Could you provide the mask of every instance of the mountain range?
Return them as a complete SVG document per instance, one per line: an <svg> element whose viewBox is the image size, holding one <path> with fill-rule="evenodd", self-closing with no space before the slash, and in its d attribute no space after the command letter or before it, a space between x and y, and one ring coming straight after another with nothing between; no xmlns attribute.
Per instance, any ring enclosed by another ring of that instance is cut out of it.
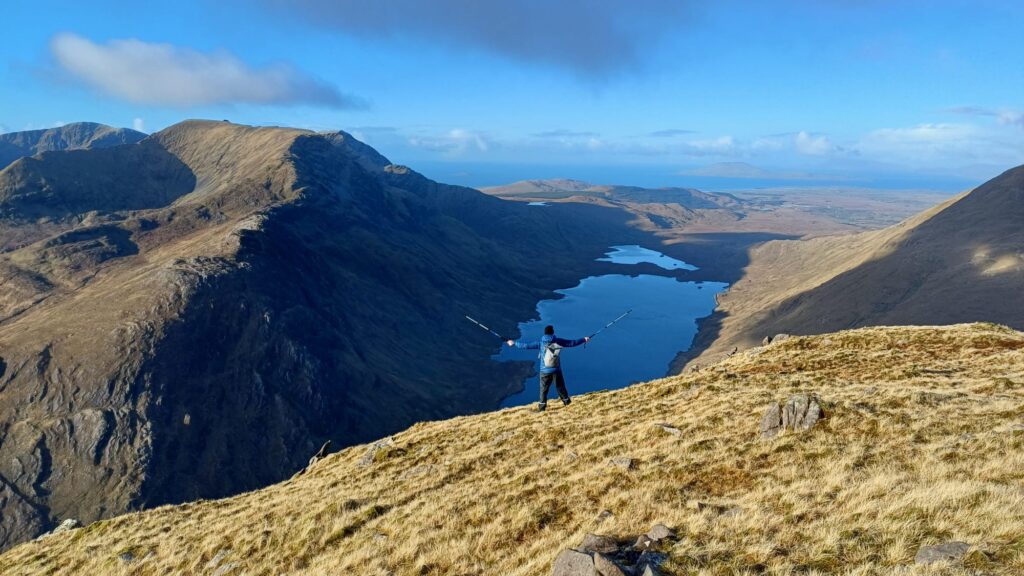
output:
<svg viewBox="0 0 1024 576"><path fill-rule="evenodd" d="M628 215L598 206L540 211L463 188L439 184L389 160L345 133L240 126L226 122L185 121L133 143L107 147L107 139L92 140L93 148L45 152L18 159L0 173L0 532L0 548L34 537L67 517L88 521L162 504L225 496L276 482L298 470L327 439L339 447L383 436L417 422L492 409L519 387L529 365L489 361L501 342L465 321L467 313L508 334L553 290L577 282L614 241L646 237L627 225Z"/></svg>

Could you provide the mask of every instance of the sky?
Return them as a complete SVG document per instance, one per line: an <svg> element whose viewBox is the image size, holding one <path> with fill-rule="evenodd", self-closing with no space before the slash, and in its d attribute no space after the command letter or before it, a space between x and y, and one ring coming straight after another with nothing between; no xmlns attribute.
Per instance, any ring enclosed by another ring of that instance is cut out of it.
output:
<svg viewBox="0 0 1024 576"><path fill-rule="evenodd" d="M830 183L953 190L968 187L1024 162L1024 3L1017 1L818 0L814 1L558 0L179 0L175 2L13 0L5 3L0 40L0 132L45 128L75 121L90 121L154 132L187 118L227 119L238 123L349 131L391 158L441 180L470 185L492 185L526 178L565 177L608 183L648 185L801 184Z"/></svg>

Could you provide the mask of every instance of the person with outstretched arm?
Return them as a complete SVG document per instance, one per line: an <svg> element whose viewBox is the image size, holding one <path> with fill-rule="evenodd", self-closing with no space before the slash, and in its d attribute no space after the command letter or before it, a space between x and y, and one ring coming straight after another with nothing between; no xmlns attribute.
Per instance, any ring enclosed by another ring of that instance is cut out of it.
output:
<svg viewBox="0 0 1024 576"><path fill-rule="evenodd" d="M561 370L559 357L561 349L575 347L590 341L589 337L571 340L555 337L553 326L549 325L544 328L544 336L537 342L526 342L511 340L507 341L508 346L523 349L539 349L540 393L540 399L537 411L542 413L546 408L547 398L550 387L553 381L558 394L564 405L570 404L571 400L567 391L563 374Z"/></svg>

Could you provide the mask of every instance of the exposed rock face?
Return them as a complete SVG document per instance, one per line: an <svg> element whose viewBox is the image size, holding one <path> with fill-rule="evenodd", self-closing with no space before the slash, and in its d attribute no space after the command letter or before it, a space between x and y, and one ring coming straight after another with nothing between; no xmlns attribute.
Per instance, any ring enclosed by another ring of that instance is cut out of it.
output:
<svg viewBox="0 0 1024 576"><path fill-rule="evenodd" d="M145 138L145 134L131 129L115 128L96 123L80 122L49 129L15 132L0 135L0 170L19 158L33 155L43 152L95 148L105 148L125 144L135 143Z"/></svg>
<svg viewBox="0 0 1024 576"><path fill-rule="evenodd" d="M761 419L760 430L761 439L771 439L786 430L801 432L808 430L816 424L824 415L817 397L812 395L798 394L790 397L782 408L778 403L773 402L766 407Z"/></svg>
<svg viewBox="0 0 1024 576"><path fill-rule="evenodd" d="M428 180L410 169L396 170L387 159L343 133L329 134L194 121L176 125L134 144L100 149L51 152L15 161L0 174L0 386L0 549L41 534L61 518L74 517L88 523L114 514L160 504L225 496L284 479L307 464L308 457L329 438L342 447L384 436L418 421L494 408L523 366L493 365L488 359L499 343L464 326L463 312L511 330L550 290L575 280L626 226L626 216L594 205L567 221L557 209L541 211ZM464 382L485 382L467 395ZM450 343L458 336L458 355Z"/></svg>

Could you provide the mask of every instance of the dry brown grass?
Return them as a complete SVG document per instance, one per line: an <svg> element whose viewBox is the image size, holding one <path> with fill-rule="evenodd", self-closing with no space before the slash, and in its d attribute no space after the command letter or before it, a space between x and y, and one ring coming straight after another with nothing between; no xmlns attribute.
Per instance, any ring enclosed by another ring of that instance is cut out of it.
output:
<svg viewBox="0 0 1024 576"><path fill-rule="evenodd" d="M1024 421L1024 334L991 325L963 325L945 328L875 328L791 340L745 352L700 372L578 398L570 407L538 415L522 408L417 425L393 437L395 443L367 467L357 464L367 447L354 447L327 458L302 477L248 494L131 514L20 546L0 557L2 574L206 574L206 564L221 551L228 551L221 564L239 563L233 574L383 574L545 575L559 550L576 545L589 530L628 539L660 521L677 528L680 535L665 569L671 574L853 574L1024 573L1024 432L1009 428ZM763 405L796 392L817 392L824 402L828 418L806 433L760 442L756 434ZM960 539L975 545L963 569L913 567L918 546ZM693 500L743 508L739 516L722 516L687 506ZM607 465L616 455L636 458L637 467L629 471ZM652 425L666 421L684 432L677 438ZM598 522L602 509L615 515Z"/></svg>

